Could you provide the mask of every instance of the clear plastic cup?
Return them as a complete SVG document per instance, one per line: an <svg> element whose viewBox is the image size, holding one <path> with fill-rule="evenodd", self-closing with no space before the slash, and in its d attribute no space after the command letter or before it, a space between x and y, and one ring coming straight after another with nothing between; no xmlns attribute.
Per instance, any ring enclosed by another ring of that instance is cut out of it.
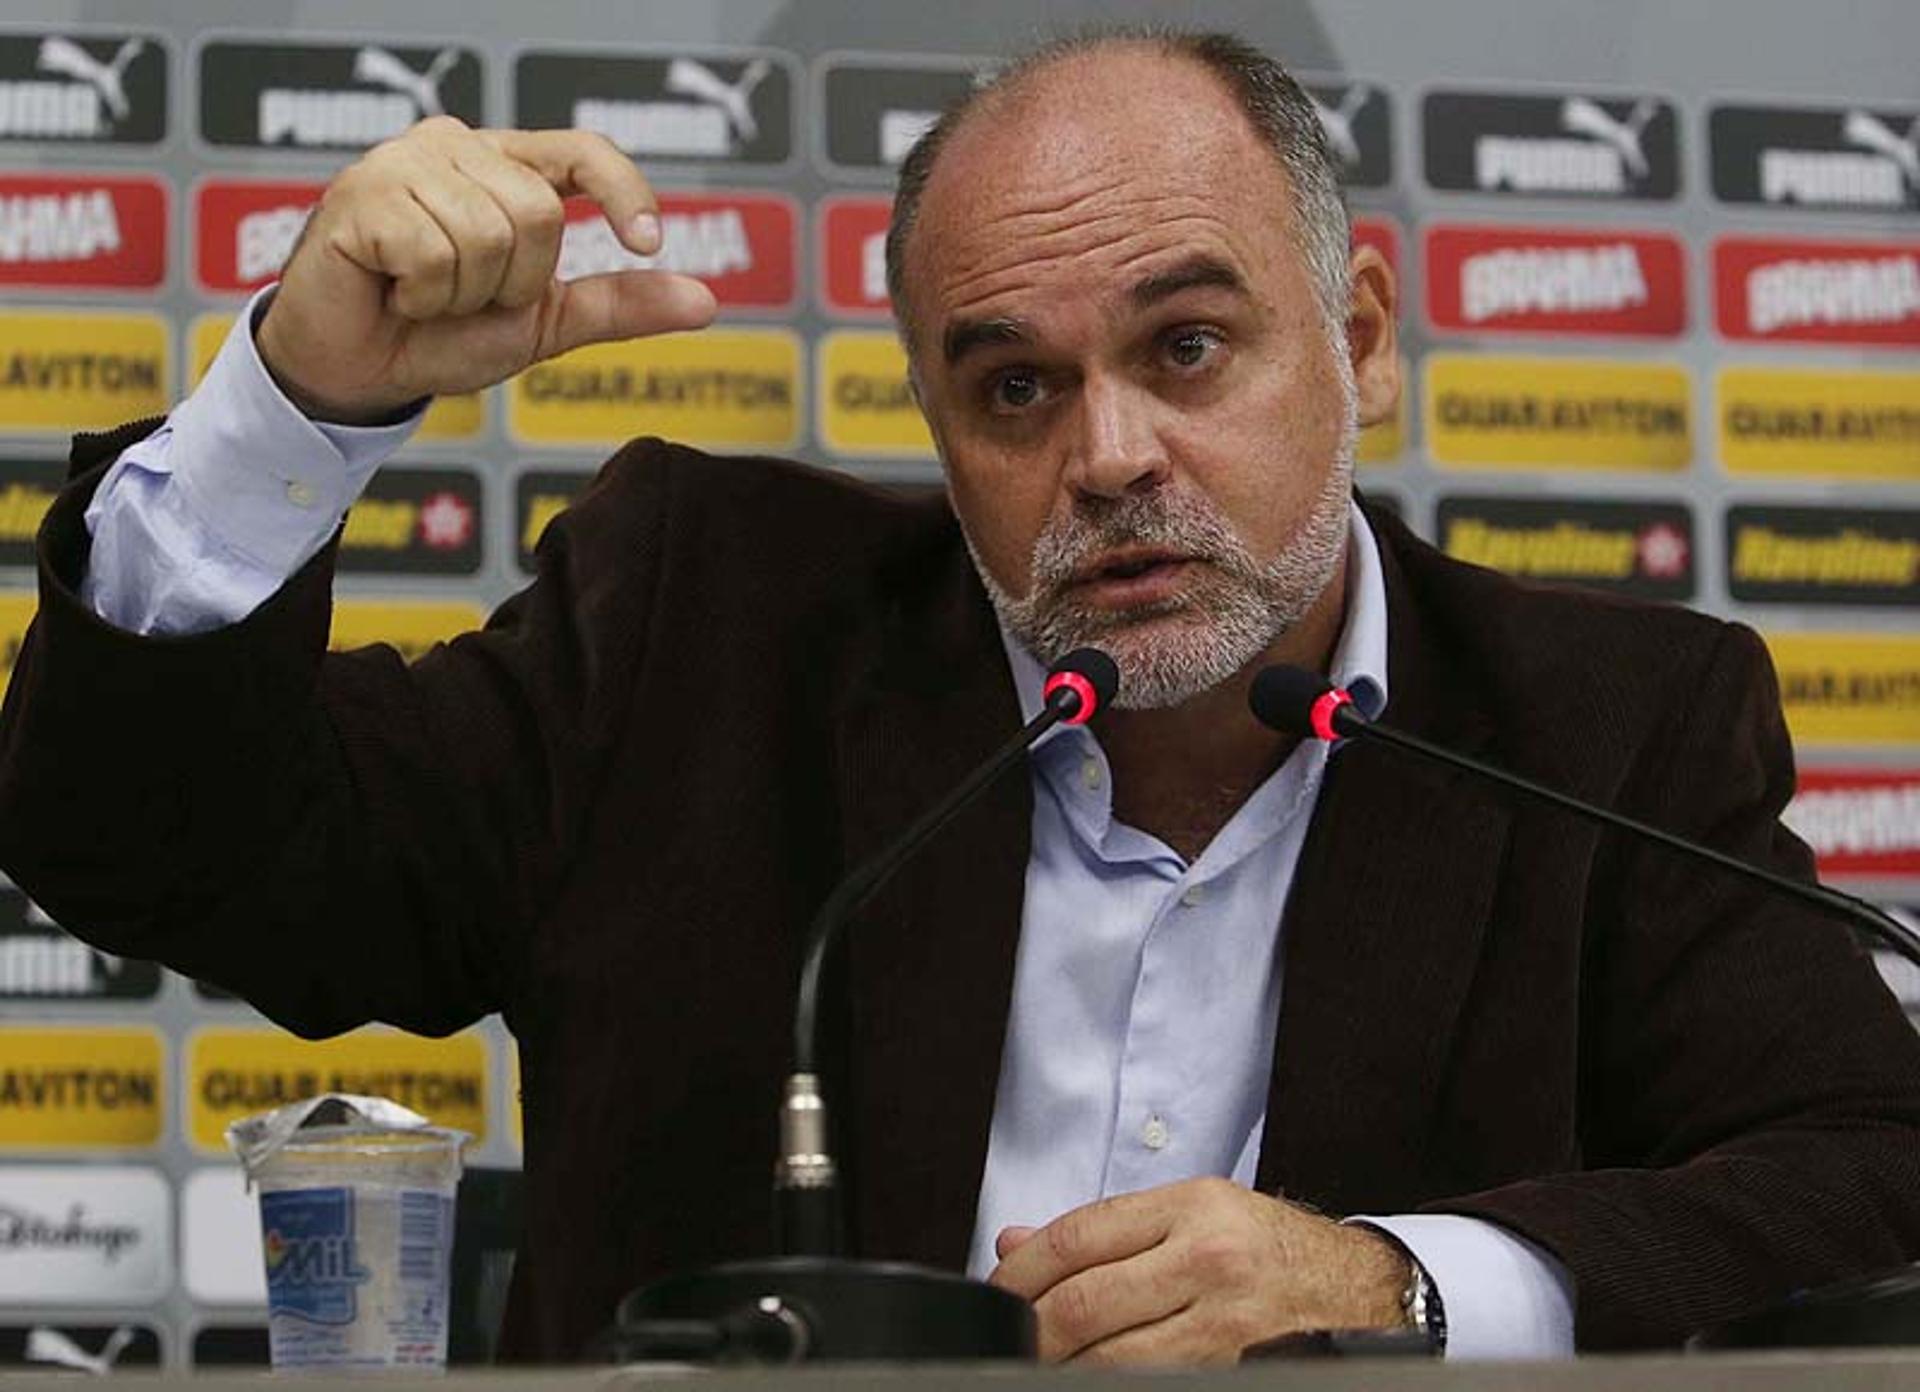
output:
<svg viewBox="0 0 1920 1392"><path fill-rule="evenodd" d="M397 1130L352 1123L304 1126L248 1166L259 1190L272 1368L308 1372L440 1369L445 1366L455 1199L465 1133L430 1127Z"/></svg>

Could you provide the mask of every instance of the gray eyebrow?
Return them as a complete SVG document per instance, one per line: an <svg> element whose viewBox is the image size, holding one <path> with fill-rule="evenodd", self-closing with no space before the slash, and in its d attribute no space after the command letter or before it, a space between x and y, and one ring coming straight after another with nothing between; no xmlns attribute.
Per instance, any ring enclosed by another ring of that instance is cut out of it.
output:
<svg viewBox="0 0 1920 1392"><path fill-rule="evenodd" d="M979 320L957 320L947 328L943 341L945 359L951 366L969 353L986 347L1030 342L1030 334L1024 321L1014 318L999 317Z"/></svg>
<svg viewBox="0 0 1920 1392"><path fill-rule="evenodd" d="M1195 257L1168 270L1150 275L1137 282L1130 291L1130 299L1136 309L1144 309L1185 290L1200 287L1220 287L1242 294L1248 293L1246 283L1240 274L1224 261L1205 255Z"/></svg>

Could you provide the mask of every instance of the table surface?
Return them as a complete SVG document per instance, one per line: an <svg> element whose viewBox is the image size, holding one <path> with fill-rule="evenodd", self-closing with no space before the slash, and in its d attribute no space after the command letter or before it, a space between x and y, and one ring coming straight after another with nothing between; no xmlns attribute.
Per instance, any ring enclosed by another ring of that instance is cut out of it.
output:
<svg viewBox="0 0 1920 1392"><path fill-rule="evenodd" d="M986 1366L906 1368L845 1365L794 1370L730 1371L696 1374L704 1392L823 1392L827 1388L875 1392L1057 1392L1064 1384L1074 1392L1124 1388L1136 1392L1241 1392L1255 1388L1297 1389L1301 1392L1441 1392L1468 1388L1502 1392L1544 1388L1580 1392L1783 1392L1787 1389L1851 1392L1920 1389L1920 1349L1808 1353L1594 1357L1555 1363L1439 1363L1407 1359L1268 1360L1232 1370L1149 1373L1086 1372ZM443 1377L382 1377L374 1384L384 1392L457 1392L466 1386L486 1392L508 1386L557 1392L613 1392L688 1380L687 1371L657 1367L624 1369L539 1369L462 1372ZM223 1392L285 1392L290 1384L309 1380L252 1373L214 1373L191 1376L122 1374L118 1377L151 1389L218 1387ZM72 1388L71 1374L8 1374L8 1386L44 1383Z"/></svg>

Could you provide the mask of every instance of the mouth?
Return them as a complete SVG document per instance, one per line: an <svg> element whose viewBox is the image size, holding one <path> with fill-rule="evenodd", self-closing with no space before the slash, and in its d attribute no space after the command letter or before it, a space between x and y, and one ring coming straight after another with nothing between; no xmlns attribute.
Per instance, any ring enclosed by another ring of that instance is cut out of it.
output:
<svg viewBox="0 0 1920 1392"><path fill-rule="evenodd" d="M1197 557L1156 548L1127 548L1097 557L1076 571L1070 585L1085 599L1101 607L1125 608L1161 602L1174 597L1189 568L1202 563Z"/></svg>

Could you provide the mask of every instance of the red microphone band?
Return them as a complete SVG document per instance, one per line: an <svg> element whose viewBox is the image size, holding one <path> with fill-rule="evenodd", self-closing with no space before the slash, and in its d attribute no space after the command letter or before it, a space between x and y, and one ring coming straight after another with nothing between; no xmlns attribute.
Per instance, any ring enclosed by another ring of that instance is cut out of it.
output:
<svg viewBox="0 0 1920 1392"><path fill-rule="evenodd" d="M1043 695L1050 699L1056 690L1064 688L1074 693L1078 699L1078 704L1074 711L1062 717L1061 723L1071 725L1083 724L1091 719L1096 710L1097 700L1093 684L1084 676L1074 671L1063 671L1049 675L1043 687Z"/></svg>
<svg viewBox="0 0 1920 1392"><path fill-rule="evenodd" d="M1313 703L1310 713L1311 725L1317 737L1324 741L1333 742L1340 738L1334 726L1334 717L1338 707L1352 703L1352 698L1346 690L1338 688L1330 688Z"/></svg>

